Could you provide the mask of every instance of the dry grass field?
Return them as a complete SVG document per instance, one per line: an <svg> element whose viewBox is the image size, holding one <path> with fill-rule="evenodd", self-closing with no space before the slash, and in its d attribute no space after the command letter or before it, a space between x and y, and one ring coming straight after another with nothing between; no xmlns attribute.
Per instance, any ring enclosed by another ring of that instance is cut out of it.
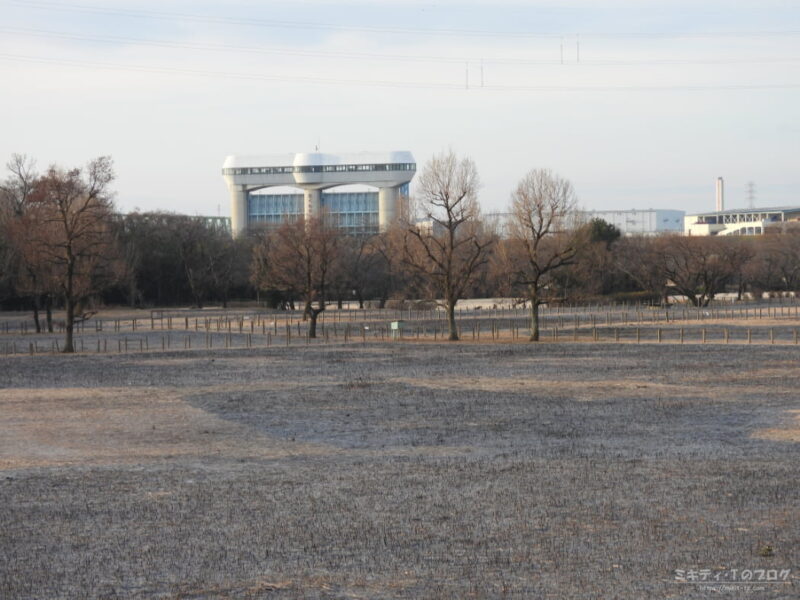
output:
<svg viewBox="0 0 800 600"><path fill-rule="evenodd" d="M708 598L800 598L800 348L793 345L501 343L372 343L107 354L0 356L0 598ZM694 570L722 580L677 582L676 571ZM785 572L781 581L759 581L759 570Z"/></svg>

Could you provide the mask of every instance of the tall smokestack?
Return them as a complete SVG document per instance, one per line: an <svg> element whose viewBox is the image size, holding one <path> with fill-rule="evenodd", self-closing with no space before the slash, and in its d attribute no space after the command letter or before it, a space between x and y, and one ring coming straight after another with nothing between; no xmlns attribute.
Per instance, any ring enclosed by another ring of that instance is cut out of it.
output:
<svg viewBox="0 0 800 600"><path fill-rule="evenodd" d="M722 177L718 177L716 181L716 211L719 212L724 211L724 182Z"/></svg>

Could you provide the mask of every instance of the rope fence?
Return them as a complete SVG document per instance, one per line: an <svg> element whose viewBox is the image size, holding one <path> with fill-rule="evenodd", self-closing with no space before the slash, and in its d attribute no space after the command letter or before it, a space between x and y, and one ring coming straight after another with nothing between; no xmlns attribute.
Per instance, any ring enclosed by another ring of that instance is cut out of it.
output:
<svg viewBox="0 0 800 600"><path fill-rule="evenodd" d="M270 348L275 345L287 347L327 344L382 342L438 342L448 340L447 325L418 325L395 330L383 325L347 323L341 326L337 324L319 325L316 338L309 337L307 327L284 325L277 334L274 327L251 332L245 330L212 332L208 331L170 332L160 334L131 332L105 335L100 332L76 335L74 342L76 353L113 354L198 350ZM629 326L555 327L540 329L540 342L547 343L657 344L679 344L798 345L799 327L653 327ZM530 335L529 330L512 319L464 324L459 327L459 337L464 343L526 342ZM60 352L63 339L50 336L24 341L17 339L0 341L0 353L4 355L34 355Z"/></svg>

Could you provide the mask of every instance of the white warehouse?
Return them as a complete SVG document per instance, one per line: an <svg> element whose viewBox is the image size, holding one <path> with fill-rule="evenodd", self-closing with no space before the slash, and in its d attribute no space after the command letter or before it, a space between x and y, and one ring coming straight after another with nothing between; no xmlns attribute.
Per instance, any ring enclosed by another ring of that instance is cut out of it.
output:
<svg viewBox="0 0 800 600"><path fill-rule="evenodd" d="M622 235L653 235L670 232L682 232L685 212L677 210L656 209L636 210L626 210L578 211L578 222L588 222L594 219L601 219L615 226ZM486 220L491 223L501 235L505 236L509 235L509 223L513 214L506 212L493 212L485 215Z"/></svg>
<svg viewBox="0 0 800 600"><path fill-rule="evenodd" d="M683 232L685 212L680 210L660 209L648 209L640 210L633 209L629 210L614 210L582 211L583 220L589 221L596 218L601 219L614 226L624 235L654 235L662 233Z"/></svg>

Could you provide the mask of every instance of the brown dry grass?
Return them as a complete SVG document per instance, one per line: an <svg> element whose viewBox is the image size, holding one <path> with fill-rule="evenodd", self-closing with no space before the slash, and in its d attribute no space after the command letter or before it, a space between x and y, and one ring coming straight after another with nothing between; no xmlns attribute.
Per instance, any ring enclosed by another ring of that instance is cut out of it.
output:
<svg viewBox="0 0 800 600"><path fill-rule="evenodd" d="M153 463L178 458L276 459L302 455L329 455L334 453L367 456L385 453L377 450L346 450L330 445L288 441L263 434L250 427L217 417L212 413L190 405L185 399L198 394L243 392L249 389L260 390L261 386L221 385L177 389L161 387L145 388L81 388L5 389L0 400L0 412L5 416L0 422L0 470L61 466L108 466ZM391 450L394 455L418 456L423 455L448 456L470 453L470 447L418 446ZM302 389L308 383L297 381L270 382L271 391Z"/></svg>
<svg viewBox="0 0 800 600"><path fill-rule="evenodd" d="M672 569L721 565L743 568L798 565L797 443L800 439L796 349L723 347L545 345L524 347L515 345L358 344L243 352L178 353L87 357L46 356L1 358L0 446L0 597L339 598L558 598L599 597L642 598L682 595L685 588L671 587ZM773 559L756 554L763 543L776 548ZM775 585L773 597L789 597Z"/></svg>
<svg viewBox="0 0 800 600"><path fill-rule="evenodd" d="M294 443L269 437L244 426L222 419L188 404L183 398L202 390L193 388L180 390L165 388L96 388L88 389L6 389L0 400L0 412L5 416L0 422L0 469L74 465L93 466L155 462L178 457L276 458L302 454L327 454L337 450L323 445ZM202 392L225 391L224 385L217 390L204 387Z"/></svg>

